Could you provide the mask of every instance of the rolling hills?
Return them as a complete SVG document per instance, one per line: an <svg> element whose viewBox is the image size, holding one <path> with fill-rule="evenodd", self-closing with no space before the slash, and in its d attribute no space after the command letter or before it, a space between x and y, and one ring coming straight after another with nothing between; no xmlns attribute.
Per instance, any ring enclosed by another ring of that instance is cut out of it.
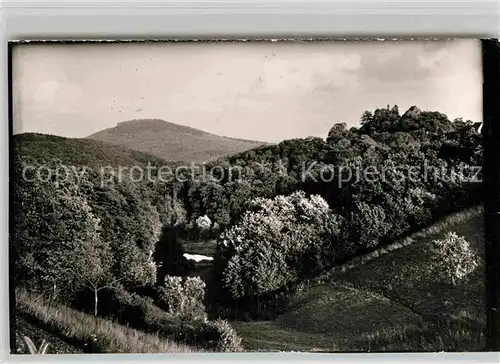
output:
<svg viewBox="0 0 500 364"><path fill-rule="evenodd" d="M90 135L85 139L99 140L110 144L123 146L134 150L148 153L168 161L203 162L238 153L266 144L262 142L224 137L206 132L193 128L180 125L157 119L139 119L122 122L115 127L103 130Z"/></svg>

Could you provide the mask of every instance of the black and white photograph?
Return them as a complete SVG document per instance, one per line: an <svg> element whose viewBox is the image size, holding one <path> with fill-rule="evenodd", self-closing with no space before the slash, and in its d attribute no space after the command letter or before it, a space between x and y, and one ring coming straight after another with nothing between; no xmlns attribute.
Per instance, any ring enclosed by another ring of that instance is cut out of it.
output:
<svg viewBox="0 0 500 364"><path fill-rule="evenodd" d="M309 41L300 40L230 41L23 42L11 43L11 98L9 270L11 288L11 354L309 352L335 353L402 352L478 352L486 347L486 311L483 188L483 78L481 41L472 39Z"/></svg>

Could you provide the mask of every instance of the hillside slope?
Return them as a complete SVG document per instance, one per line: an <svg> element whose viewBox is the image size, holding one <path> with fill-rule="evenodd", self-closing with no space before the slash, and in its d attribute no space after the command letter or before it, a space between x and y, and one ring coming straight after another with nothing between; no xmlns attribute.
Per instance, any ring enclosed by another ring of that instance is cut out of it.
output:
<svg viewBox="0 0 500 364"><path fill-rule="evenodd" d="M25 336L29 337L34 343L38 348L44 339L50 344L47 350L47 354L80 354L84 352L80 349L67 343L57 336L39 327L30 323L20 316L16 316L16 328L15 332L16 338L16 349L18 354L30 354L22 338Z"/></svg>
<svg viewBox="0 0 500 364"><path fill-rule="evenodd" d="M389 351L393 350L426 351L479 351L483 349L484 341L485 306L484 277L482 266L478 267L464 284L454 287L438 278L429 270L430 260L427 249L430 242L452 230L467 239L479 256L483 257L483 215L480 207L463 212L460 218L448 217L445 223L438 223L436 229L428 228L429 234L417 234L414 243L342 272L335 273L326 281L304 289L293 298L286 313L272 321L260 322L237 322L233 324L243 338L246 348L258 351L274 350L327 351Z"/></svg>
<svg viewBox="0 0 500 364"><path fill-rule="evenodd" d="M203 162L238 153L266 144L262 142L224 137L199 130L157 119L138 119L119 123L116 127L106 129L90 135L87 139L99 140L110 144L119 145L135 150L149 153L163 159L171 161L198 162Z"/></svg>
<svg viewBox="0 0 500 364"><path fill-rule="evenodd" d="M149 163L157 165L162 165L166 162L159 158L149 154L132 150L121 146L110 145L100 141L88 139L78 139L68 138L52 135L33 133L26 133L13 135L12 142L13 153L19 156L27 156L39 162L57 159L68 165L96 167L109 166L115 167L122 166L145 166Z"/></svg>
<svg viewBox="0 0 500 364"><path fill-rule="evenodd" d="M55 346L55 351L62 350L66 352L109 353L178 353L194 352L191 347L177 343L155 334L139 331L99 317L95 317L59 304L49 301L41 296L34 293L30 293L22 289L16 289L16 314L19 319L15 333L22 334L29 333L30 328L36 333L45 332L44 338L48 340L50 344Z"/></svg>

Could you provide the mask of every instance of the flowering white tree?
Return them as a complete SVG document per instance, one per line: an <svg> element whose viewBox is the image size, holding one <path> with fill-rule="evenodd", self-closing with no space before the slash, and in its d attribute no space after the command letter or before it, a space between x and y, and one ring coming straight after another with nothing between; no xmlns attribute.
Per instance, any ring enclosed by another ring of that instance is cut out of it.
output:
<svg viewBox="0 0 500 364"><path fill-rule="evenodd" d="M251 209L245 213L239 223L222 233L218 242L217 266L222 268L222 282L234 298L241 298L247 296L257 296L283 288L304 274L314 274L324 262L332 244L340 230L341 218L331 212L327 203L322 197L314 195L307 198L304 192L299 191L288 196L278 195L274 199L258 198L251 201Z"/></svg>
<svg viewBox="0 0 500 364"><path fill-rule="evenodd" d="M469 242L463 237L459 236L454 232L448 232L443 240L433 240L432 251L434 255L434 264L438 272L446 279L450 279L452 285L456 285L457 281L461 281L476 269L479 263L478 258L474 251L472 249Z"/></svg>

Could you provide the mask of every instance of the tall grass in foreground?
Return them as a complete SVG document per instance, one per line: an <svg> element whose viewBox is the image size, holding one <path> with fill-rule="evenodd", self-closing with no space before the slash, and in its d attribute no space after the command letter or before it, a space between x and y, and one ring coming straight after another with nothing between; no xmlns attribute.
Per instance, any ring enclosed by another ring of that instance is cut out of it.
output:
<svg viewBox="0 0 500 364"><path fill-rule="evenodd" d="M36 346L31 339L27 336L23 336L23 338L24 342L30 353L30 354L34 355L39 354L46 354L49 346L49 343L44 340L42 342L39 348L36 347Z"/></svg>
<svg viewBox="0 0 500 364"><path fill-rule="evenodd" d="M54 304L38 295L30 293L22 289L16 289L16 309L18 313L27 317L43 328L75 346L83 348L84 352L103 353L183 353L194 352L192 348L161 338L157 335L149 334L133 329L125 327L104 319L88 315L64 306Z"/></svg>

